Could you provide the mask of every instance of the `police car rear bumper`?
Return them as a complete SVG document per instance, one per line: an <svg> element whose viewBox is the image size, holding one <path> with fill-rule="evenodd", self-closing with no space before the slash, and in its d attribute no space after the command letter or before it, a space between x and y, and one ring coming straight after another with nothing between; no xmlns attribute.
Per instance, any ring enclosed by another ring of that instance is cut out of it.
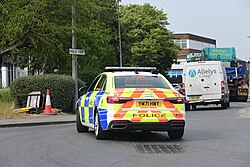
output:
<svg viewBox="0 0 250 167"><path fill-rule="evenodd" d="M121 121L115 120L117 121L111 121L108 127L108 130L115 131L140 131L138 130L145 131L166 131L179 129L183 129L185 126L185 121L183 120L174 120L166 122L147 122L149 123L141 122L135 122L125 121Z"/></svg>

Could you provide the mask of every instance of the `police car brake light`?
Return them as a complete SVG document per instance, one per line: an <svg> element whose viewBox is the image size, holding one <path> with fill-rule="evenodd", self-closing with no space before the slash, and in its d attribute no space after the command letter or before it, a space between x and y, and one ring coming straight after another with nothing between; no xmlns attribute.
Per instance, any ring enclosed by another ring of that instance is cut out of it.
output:
<svg viewBox="0 0 250 167"><path fill-rule="evenodd" d="M107 99L107 103L125 103L129 101L132 101L133 99L134 98L126 97L122 97L108 96Z"/></svg>
<svg viewBox="0 0 250 167"><path fill-rule="evenodd" d="M166 98L163 100L168 101L175 104L181 103L185 102L184 101L182 97L175 97L171 98Z"/></svg>

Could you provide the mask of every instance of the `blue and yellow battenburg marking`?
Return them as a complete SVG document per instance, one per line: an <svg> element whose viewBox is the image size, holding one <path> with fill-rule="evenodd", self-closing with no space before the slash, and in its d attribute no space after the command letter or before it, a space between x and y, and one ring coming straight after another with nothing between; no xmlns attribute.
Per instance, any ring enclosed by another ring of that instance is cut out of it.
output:
<svg viewBox="0 0 250 167"><path fill-rule="evenodd" d="M82 120L81 118L82 123L88 123L93 124L94 122L94 108L98 106L102 97L105 92L103 91L93 91L88 93L84 96L78 101L78 105L80 103L81 116ZM104 109L103 109L98 108L99 112L101 125L102 127L106 125L107 123L107 118L106 113L107 115L107 109L105 113ZM103 118L104 120L101 119Z"/></svg>

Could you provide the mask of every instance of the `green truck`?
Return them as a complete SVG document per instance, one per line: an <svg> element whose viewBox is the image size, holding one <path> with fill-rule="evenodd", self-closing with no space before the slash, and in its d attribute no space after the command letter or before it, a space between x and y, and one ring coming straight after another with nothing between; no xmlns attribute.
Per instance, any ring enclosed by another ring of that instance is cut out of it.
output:
<svg viewBox="0 0 250 167"><path fill-rule="evenodd" d="M230 66L234 66L237 61L236 56L236 52L234 47L226 48L210 48L206 47L208 48L204 48L202 52L202 56L205 61L208 60L217 60L223 62L229 62L234 63Z"/></svg>
<svg viewBox="0 0 250 167"><path fill-rule="evenodd" d="M233 101L247 101L248 97L248 86L244 79L245 77L245 67L243 66L237 66L237 61L236 52L234 47L226 48L210 48L206 47L208 48L204 48L201 54L201 60L206 61L220 61L225 63L226 72L230 95L230 100Z"/></svg>

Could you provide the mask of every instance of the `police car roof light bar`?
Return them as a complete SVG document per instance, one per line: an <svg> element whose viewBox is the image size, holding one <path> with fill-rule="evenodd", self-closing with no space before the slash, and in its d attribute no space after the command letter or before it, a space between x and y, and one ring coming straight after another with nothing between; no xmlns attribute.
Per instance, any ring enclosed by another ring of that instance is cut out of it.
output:
<svg viewBox="0 0 250 167"><path fill-rule="evenodd" d="M110 72L125 71L135 71L140 72L138 71L145 72L150 72L155 73L155 71L158 71L156 67L105 67L105 72Z"/></svg>

